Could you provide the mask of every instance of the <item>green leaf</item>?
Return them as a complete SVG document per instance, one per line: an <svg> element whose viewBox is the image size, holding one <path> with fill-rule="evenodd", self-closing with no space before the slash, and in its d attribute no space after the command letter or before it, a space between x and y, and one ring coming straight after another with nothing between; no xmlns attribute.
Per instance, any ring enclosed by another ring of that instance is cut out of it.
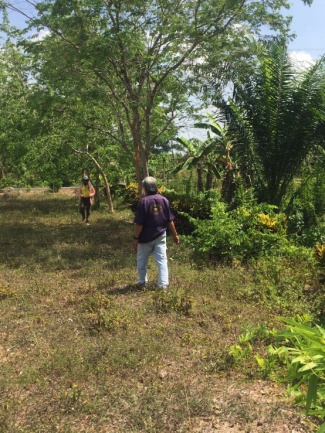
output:
<svg viewBox="0 0 325 433"><path fill-rule="evenodd" d="M318 429L316 433L325 433L325 423L323 423L319 429Z"/></svg>
<svg viewBox="0 0 325 433"><path fill-rule="evenodd" d="M310 378L309 383L306 401L306 413L308 414L310 408L312 403L316 404L317 396L317 385L318 379L316 375L314 373Z"/></svg>
<svg viewBox="0 0 325 433"><path fill-rule="evenodd" d="M317 367L318 364L314 362L309 362L309 363L305 365L298 370L298 372L302 372L306 371L311 370L315 367Z"/></svg>
<svg viewBox="0 0 325 433"><path fill-rule="evenodd" d="M296 363L300 363L304 364L306 361L306 356L302 355L298 356L296 358L292 359L291 363L293 364Z"/></svg>

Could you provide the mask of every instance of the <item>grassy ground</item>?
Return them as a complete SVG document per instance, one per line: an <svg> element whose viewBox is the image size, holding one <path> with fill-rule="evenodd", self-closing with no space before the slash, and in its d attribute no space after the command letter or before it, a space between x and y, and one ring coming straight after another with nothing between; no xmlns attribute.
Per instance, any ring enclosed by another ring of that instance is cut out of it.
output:
<svg viewBox="0 0 325 433"><path fill-rule="evenodd" d="M153 286L143 292L136 289L135 255L132 250L133 216L128 210L121 210L110 216L105 210L92 212L90 227L82 224L76 205L76 198L61 194L28 194L0 196L0 273L0 433L61 433L212 432L313 432L317 429L311 420L305 418L286 395L281 385L262 380L256 367L249 361L240 365L229 355L229 347L235 343L244 323L274 325L277 314L304 312L298 295L310 277L306 271L288 268L284 275L273 277L265 265L251 269L240 266L227 267L195 266L184 246L176 246L168 239L171 288L167 294L158 292ZM287 303L271 295L276 288L268 282L278 278L278 288L287 292ZM149 275L154 283L156 277L155 262L150 261Z"/></svg>

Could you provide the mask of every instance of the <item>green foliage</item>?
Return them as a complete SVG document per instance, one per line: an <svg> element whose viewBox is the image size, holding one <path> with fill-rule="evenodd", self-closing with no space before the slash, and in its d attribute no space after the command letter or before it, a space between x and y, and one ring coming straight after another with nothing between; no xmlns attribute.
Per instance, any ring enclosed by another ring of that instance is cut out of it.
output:
<svg viewBox="0 0 325 433"><path fill-rule="evenodd" d="M259 353L255 354L255 359L263 378L271 377L275 380L289 383L287 391L290 395L294 396L297 402L305 404L306 412L325 418L325 329L319 325L311 326L312 317L306 314L301 316L296 315L294 319L280 319L286 325L284 329L278 330L266 328L264 324L255 327L251 324L247 325L243 332L238 338L238 342L230 347L229 351L238 361L242 361L254 352L252 344L258 340L268 344L267 351L267 356L261 356ZM325 427L325 422L318 431L322 432Z"/></svg>
<svg viewBox="0 0 325 433"><path fill-rule="evenodd" d="M315 246L314 250L315 256L317 261L322 268L325 268L325 244L321 244L319 243Z"/></svg>
<svg viewBox="0 0 325 433"><path fill-rule="evenodd" d="M137 204L139 200L138 185L136 182L132 182L126 186L124 190L121 194L126 205L133 211L135 211L137 207Z"/></svg>
<svg viewBox="0 0 325 433"><path fill-rule="evenodd" d="M44 139L34 141L41 146L39 154L34 153L40 167L43 154L48 169L54 174L56 167L63 177L64 171L64 161L54 161L56 149L63 151L62 160L66 158L64 148L70 146L84 151L89 145L92 154L103 168L110 160L124 168L134 162L138 184L146 173L150 154L158 149L169 150L166 144L177 135L175 119L185 116L198 118L198 104L203 105L207 102L194 96L201 94L202 84L206 85L208 75L214 80L216 62L220 64L235 60L243 65L255 46L248 38L247 34L258 34L262 27L280 35L287 34L289 19L282 12L282 6L287 7L287 1L242 3L231 1L225 3L212 0L205 0L204 7L197 7L196 2L182 2L178 4L168 1L118 1L101 3L96 0L63 3L59 1L37 1L32 4L27 0L23 0L19 6L10 1L2 2L3 11L12 10L23 15L26 22L26 33L17 31L16 36L32 63L30 75L41 100L39 105L34 98L33 108L41 120L34 128L35 137L47 131L56 145ZM52 30L39 37L39 31L45 28Z"/></svg>
<svg viewBox="0 0 325 433"><path fill-rule="evenodd" d="M259 55L259 64L251 75L241 83L237 82L232 101L228 104L221 104L222 110L230 109L229 130L233 133L234 148L240 172L247 186L253 185L258 194L259 200L280 206L286 199L294 177L298 173L311 150L323 141L325 86L324 58L308 69L298 71L292 66L285 45L281 44L264 45L263 53Z"/></svg>
<svg viewBox="0 0 325 433"><path fill-rule="evenodd" d="M232 211L228 211L226 205L222 202L218 201L212 207L212 214L211 219L205 220L196 220L189 218L196 228L193 234L186 239L186 243L191 247L194 253L199 256L207 257L213 260L222 260L231 261L235 259L242 261L262 255L273 254L279 254L288 244L286 237L286 216L282 213L274 206L264 204L256 205L250 208L240 207Z"/></svg>
<svg viewBox="0 0 325 433"><path fill-rule="evenodd" d="M191 195L180 195L173 191L167 191L163 193L168 199L170 203L172 211L175 216L175 223L180 234L184 234L187 235L192 233L195 229L196 225L193 221L199 221L209 219L211 215L211 207L216 200L218 194L213 190L201 193L195 196Z"/></svg>
<svg viewBox="0 0 325 433"><path fill-rule="evenodd" d="M312 247L317 243L325 243L325 226L324 222L325 206L325 187L324 150L317 148L311 157L307 160L301 173L301 178L295 180L293 192L294 196L289 203L286 210L288 217L288 233L295 243L307 246Z"/></svg>
<svg viewBox="0 0 325 433"><path fill-rule="evenodd" d="M28 82L28 71L29 61L27 57L19 51L12 42L8 41L1 46L0 57L0 161L0 178L2 186L13 186L8 183L11 179L16 185L25 186L26 180L22 180L28 173L29 169L24 162L24 158L27 152L31 141L28 127L30 116L30 111L29 98L32 92L32 87Z"/></svg>
<svg viewBox="0 0 325 433"><path fill-rule="evenodd" d="M324 406L325 402L325 329L319 325L313 326L293 320L285 319L286 328L279 332L279 337L283 340L281 346L277 348L270 347L269 351L274 354L284 361L287 366L287 372L283 380L290 381L292 386L288 389L294 391L299 390L304 396L306 407L306 414L310 413L320 415L323 419L325 416L325 410ZM307 385L307 392L304 391L304 385Z"/></svg>
<svg viewBox="0 0 325 433"><path fill-rule="evenodd" d="M231 346L228 352L233 355L236 360L239 361L243 359L248 357L252 352L253 348L251 343L256 342L257 340L261 341L266 339L268 340L273 338L275 333L273 330L268 330L265 324L261 324L256 327L249 323L243 327L243 331L238 338L237 343ZM258 362L261 363L261 358L259 358Z"/></svg>

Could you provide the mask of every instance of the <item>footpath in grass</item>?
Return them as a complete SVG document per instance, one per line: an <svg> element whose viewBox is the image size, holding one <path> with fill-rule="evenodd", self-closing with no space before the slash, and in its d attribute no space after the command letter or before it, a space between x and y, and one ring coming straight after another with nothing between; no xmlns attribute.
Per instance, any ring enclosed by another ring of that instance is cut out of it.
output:
<svg viewBox="0 0 325 433"><path fill-rule="evenodd" d="M268 304L255 288L262 283L254 271L242 266L196 266L183 245L175 246L168 238L168 250L171 281L170 291L162 294L153 286L142 292L136 289L135 255L132 250L133 216L129 210L120 210L111 215L103 209L92 212L90 226L83 225L77 211L75 198L62 194L17 194L0 195L0 272L0 433L61 433L214 432L316 432L317 426L302 414L302 408L295 407L282 385L262 379L255 364L249 361L238 364L229 351L230 346L235 344L244 324L276 324L276 314L286 307ZM156 264L150 260L149 276L153 282L156 278Z"/></svg>

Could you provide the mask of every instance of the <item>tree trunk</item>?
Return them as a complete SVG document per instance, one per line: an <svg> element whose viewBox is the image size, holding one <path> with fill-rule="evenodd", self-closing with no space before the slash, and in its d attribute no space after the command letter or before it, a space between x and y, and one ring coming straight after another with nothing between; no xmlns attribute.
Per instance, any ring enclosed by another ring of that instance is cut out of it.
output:
<svg viewBox="0 0 325 433"><path fill-rule="evenodd" d="M141 162L139 149L137 147L136 151L134 161L135 168L137 181L138 185L138 195L140 199L142 192L142 181L143 179L141 167Z"/></svg>
<svg viewBox="0 0 325 433"><path fill-rule="evenodd" d="M100 190L100 180L99 175L100 174L96 173L95 186L95 192L96 190L95 199L95 203L94 203L96 208L99 208L100 206L100 200L99 196Z"/></svg>
<svg viewBox="0 0 325 433"><path fill-rule="evenodd" d="M148 166L148 152L146 151L146 147L143 141L143 138L141 124L141 117L137 108L135 108L133 112L133 117L131 126L132 136L133 137L135 154L134 161L137 181L138 185L139 198L142 194L142 180L149 175ZM146 136L146 140L148 140L147 134L148 130L147 129Z"/></svg>
<svg viewBox="0 0 325 433"><path fill-rule="evenodd" d="M198 192L203 192L203 186L202 169L199 167L197 167L197 186Z"/></svg>
<svg viewBox="0 0 325 433"><path fill-rule="evenodd" d="M6 159L6 158L5 154L4 156L3 154L2 161L0 172L0 180L4 178L5 176Z"/></svg>
<svg viewBox="0 0 325 433"><path fill-rule="evenodd" d="M226 168L222 182L221 195L224 201L228 204L230 204L234 196L234 195L236 188L235 176L235 172L233 169L227 168Z"/></svg>
<svg viewBox="0 0 325 433"><path fill-rule="evenodd" d="M110 188L107 178L105 174L106 173L101 172L101 173L103 177L104 182L106 191L106 196L109 209L112 214L114 211L113 205Z"/></svg>
<svg viewBox="0 0 325 433"><path fill-rule="evenodd" d="M138 186L139 197L141 197L142 193L142 182L145 177L149 176L148 165L148 159L146 153L143 149L140 149L140 146L136 146L136 149L134 161L135 167L136 175Z"/></svg>
<svg viewBox="0 0 325 433"><path fill-rule="evenodd" d="M208 191L212 189L213 175L211 172L208 172L206 178L206 191Z"/></svg>

